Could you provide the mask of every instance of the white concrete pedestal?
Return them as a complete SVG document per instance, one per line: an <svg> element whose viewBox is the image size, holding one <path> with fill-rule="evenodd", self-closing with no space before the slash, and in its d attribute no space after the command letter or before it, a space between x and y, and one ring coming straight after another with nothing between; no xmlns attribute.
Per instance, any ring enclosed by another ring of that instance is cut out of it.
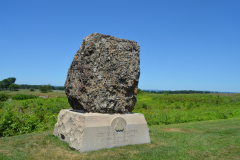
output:
<svg viewBox="0 0 240 160"><path fill-rule="evenodd" d="M150 143L149 130L145 119L143 114L136 113L130 114L111 114L89 113L82 113L77 111L69 110L61 110L58 116L58 120L56 124L54 130L53 135L59 137L59 139L65 142L69 143L69 146L81 152L85 152L97 150L105 148L110 148L128 145L141 144L146 143Z"/></svg>

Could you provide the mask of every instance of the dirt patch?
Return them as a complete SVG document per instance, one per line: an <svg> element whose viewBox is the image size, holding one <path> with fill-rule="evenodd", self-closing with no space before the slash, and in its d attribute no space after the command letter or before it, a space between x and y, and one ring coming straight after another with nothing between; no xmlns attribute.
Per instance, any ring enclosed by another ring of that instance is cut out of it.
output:
<svg viewBox="0 0 240 160"><path fill-rule="evenodd" d="M188 133L192 133L193 131L189 129L177 128L166 128L162 129L163 131L168 132L177 132Z"/></svg>
<svg viewBox="0 0 240 160"><path fill-rule="evenodd" d="M222 154L224 154L228 155L234 153L239 153L240 151L240 147L238 146L234 146L232 145L226 148L224 148L218 153Z"/></svg>
<svg viewBox="0 0 240 160"><path fill-rule="evenodd" d="M0 153L5 153L5 154L10 152L7 150L0 150Z"/></svg>

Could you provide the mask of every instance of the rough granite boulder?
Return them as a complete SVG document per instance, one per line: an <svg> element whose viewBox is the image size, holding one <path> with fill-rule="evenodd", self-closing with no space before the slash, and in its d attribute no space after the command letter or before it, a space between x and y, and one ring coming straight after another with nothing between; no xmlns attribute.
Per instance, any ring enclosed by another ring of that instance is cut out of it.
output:
<svg viewBox="0 0 240 160"><path fill-rule="evenodd" d="M82 110L85 112L110 113L127 113L132 111L136 102L136 98L140 73L140 58L139 56L140 48L137 42L124 39L120 39L109 35L105 35L97 33L93 33L84 38L80 48L75 55L68 72L65 84L65 91L69 102L73 109L78 110Z"/></svg>

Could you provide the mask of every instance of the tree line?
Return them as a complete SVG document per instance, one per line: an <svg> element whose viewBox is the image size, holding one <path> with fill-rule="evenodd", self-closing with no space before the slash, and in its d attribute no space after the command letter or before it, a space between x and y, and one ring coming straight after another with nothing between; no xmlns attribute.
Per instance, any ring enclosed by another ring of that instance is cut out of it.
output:
<svg viewBox="0 0 240 160"><path fill-rule="evenodd" d="M189 90L181 90L171 91L172 90L165 91L158 91L144 90L138 89L138 93L141 92L147 92L161 94L195 94L193 93L198 94L209 94L214 92L207 91L203 91ZM216 93L215 91L214 93Z"/></svg>
<svg viewBox="0 0 240 160"><path fill-rule="evenodd" d="M33 85L23 84L18 85L20 86L20 89L29 89L33 88L35 89L39 89L42 88L40 87L44 85ZM49 86L50 85L52 90L64 90L64 86L51 86L50 84L46 85Z"/></svg>
<svg viewBox="0 0 240 160"><path fill-rule="evenodd" d="M38 89L43 92L51 92L53 90L64 90L64 86L60 86L54 87L56 86L51 86L50 84L46 85L36 85L20 84L21 85L15 84L16 78L14 77L10 77L5 79L4 78L1 82L0 80L0 90L9 90L7 89L11 90L26 89L31 89L29 90L34 91L34 89Z"/></svg>

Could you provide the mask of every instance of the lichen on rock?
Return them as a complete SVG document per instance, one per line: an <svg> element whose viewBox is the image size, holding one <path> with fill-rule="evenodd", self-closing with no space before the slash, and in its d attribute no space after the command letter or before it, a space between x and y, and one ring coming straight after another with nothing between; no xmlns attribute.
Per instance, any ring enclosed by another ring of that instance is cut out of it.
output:
<svg viewBox="0 0 240 160"><path fill-rule="evenodd" d="M112 113L127 113L132 111L136 102L136 98L140 73L140 58L139 56L140 48L137 42L124 39L120 39L109 35L105 35L97 33L94 33L84 38L80 48L75 55L68 72L65 84L65 91L69 102L73 109L78 110L82 110L85 112Z"/></svg>

